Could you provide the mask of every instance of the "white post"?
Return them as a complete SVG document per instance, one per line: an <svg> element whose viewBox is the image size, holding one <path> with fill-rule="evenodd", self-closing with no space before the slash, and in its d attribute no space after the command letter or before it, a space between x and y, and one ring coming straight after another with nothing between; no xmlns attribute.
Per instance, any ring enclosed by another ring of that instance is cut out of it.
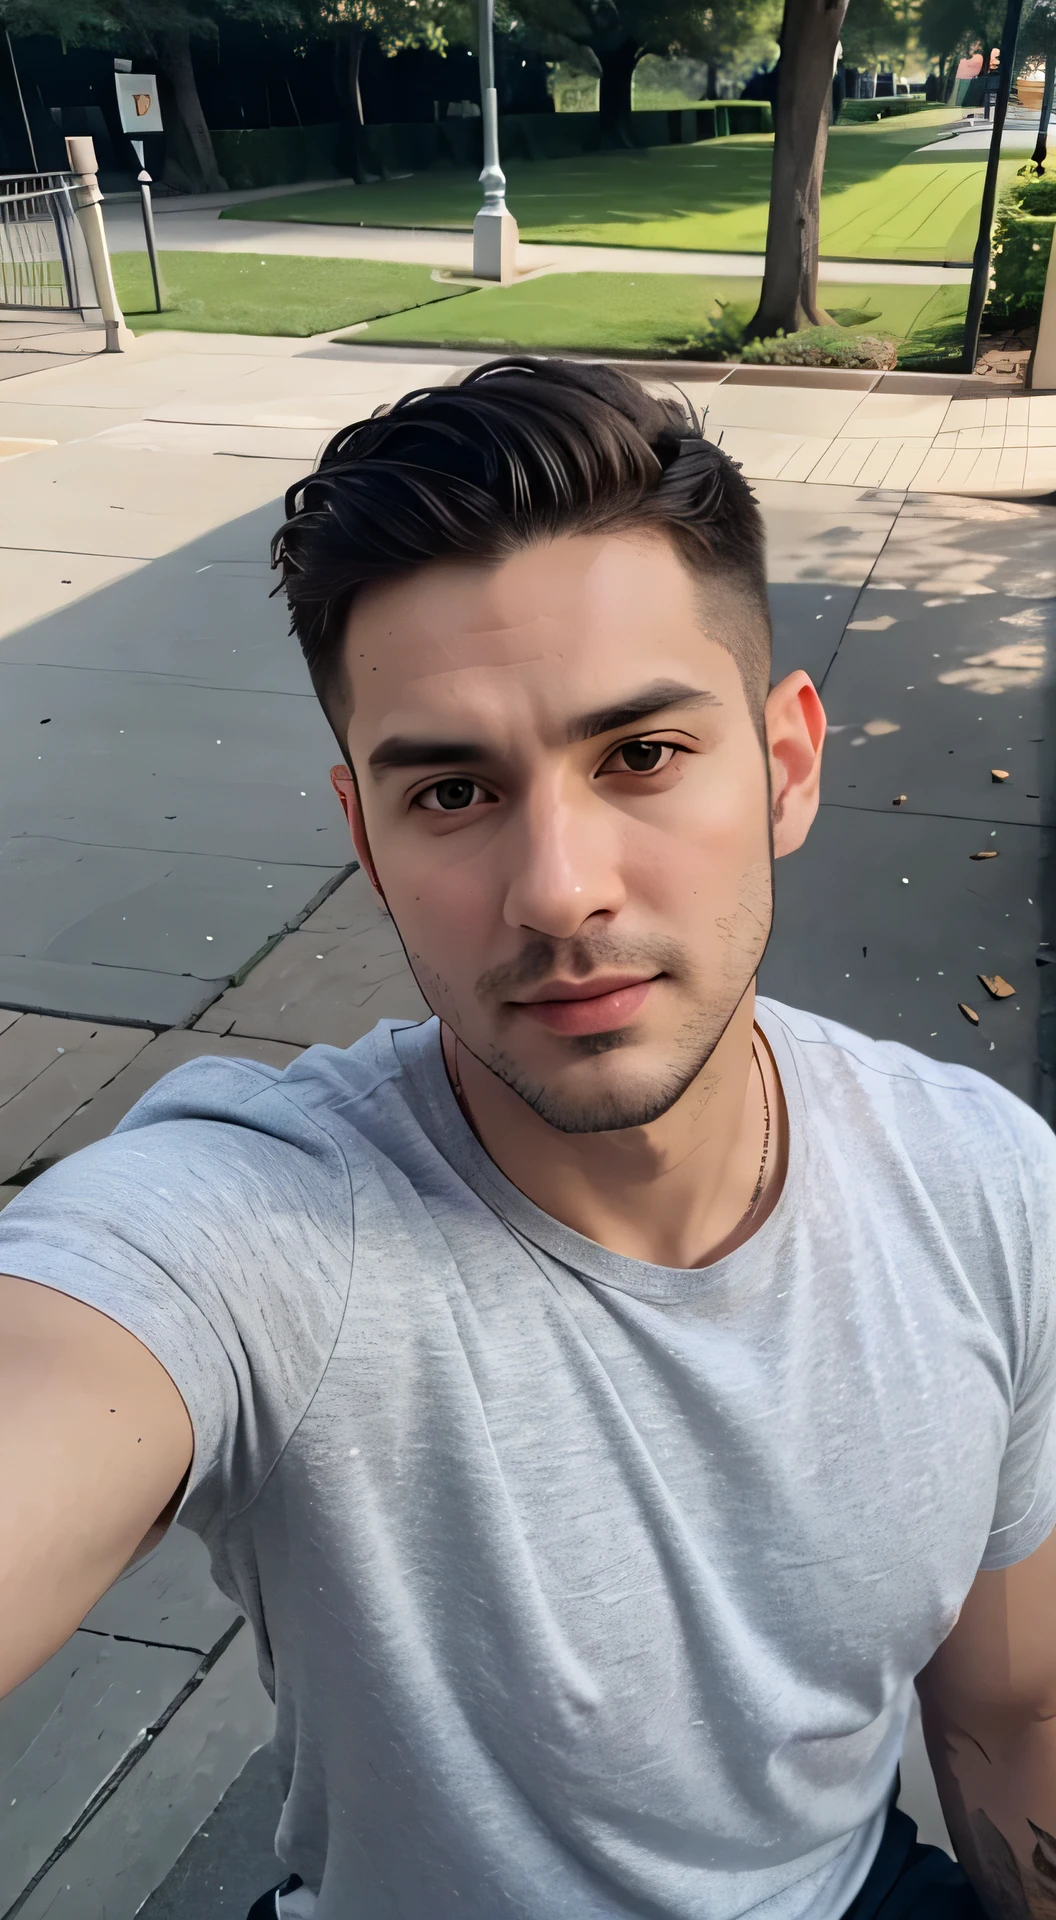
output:
<svg viewBox="0 0 1056 1920"><path fill-rule="evenodd" d="M90 136L71 136L65 141L70 169L77 177L75 208L89 257L97 299L104 321L107 352L123 350L132 344L133 336L125 324L114 285L102 214L103 199L97 180L98 166L93 141Z"/></svg>
<svg viewBox="0 0 1056 1920"><path fill-rule="evenodd" d="M484 189L484 204L475 217L473 236L473 274L477 278L508 284L515 278L518 234L517 223L506 207L505 197L506 181L499 160L498 122L494 59L494 0L479 0L479 18L481 99L484 163L480 181Z"/></svg>
<svg viewBox="0 0 1056 1920"><path fill-rule="evenodd" d="M1030 362L1028 384L1033 389L1056 389L1056 235L1050 254L1034 353Z"/></svg>

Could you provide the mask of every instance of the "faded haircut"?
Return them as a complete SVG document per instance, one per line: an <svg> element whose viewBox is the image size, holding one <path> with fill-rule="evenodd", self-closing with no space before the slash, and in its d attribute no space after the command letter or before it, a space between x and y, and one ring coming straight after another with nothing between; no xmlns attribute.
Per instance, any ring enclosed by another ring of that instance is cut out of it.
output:
<svg viewBox="0 0 1056 1920"><path fill-rule="evenodd" d="M280 569L291 617L317 695L347 759L346 731L354 700L345 654L348 623L359 591L371 583L397 581L444 559L497 565L524 547L572 534L656 534L668 539L685 568L701 584L726 588L723 622L708 631L735 659L758 732L769 684L771 644L762 515L737 466L707 438L688 402L650 395L638 380L605 365L523 357L497 360L472 370L458 385L426 386L333 437L314 471L285 495L286 522L272 541L272 565Z"/></svg>

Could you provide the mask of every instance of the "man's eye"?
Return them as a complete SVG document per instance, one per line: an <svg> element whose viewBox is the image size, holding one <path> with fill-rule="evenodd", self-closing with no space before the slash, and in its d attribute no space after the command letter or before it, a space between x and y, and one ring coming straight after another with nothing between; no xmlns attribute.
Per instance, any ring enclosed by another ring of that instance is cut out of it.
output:
<svg viewBox="0 0 1056 1920"><path fill-rule="evenodd" d="M670 763L677 749L670 744L653 741L641 740L624 743L616 749L606 762L602 771L615 773L626 772L637 774L651 773L661 769Z"/></svg>
<svg viewBox="0 0 1056 1920"><path fill-rule="evenodd" d="M483 788L464 778L452 777L437 782L416 797L416 804L426 810L452 812L468 809L472 805L492 798Z"/></svg>

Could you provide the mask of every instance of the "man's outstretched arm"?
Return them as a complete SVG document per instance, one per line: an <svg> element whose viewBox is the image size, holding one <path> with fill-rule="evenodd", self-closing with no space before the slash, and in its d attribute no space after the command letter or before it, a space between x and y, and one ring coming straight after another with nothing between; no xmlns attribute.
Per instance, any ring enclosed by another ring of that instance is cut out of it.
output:
<svg viewBox="0 0 1056 1920"><path fill-rule="evenodd" d="M192 1456L192 1429L184 1403L169 1376L141 1342L103 1314L45 1286L0 1275L0 1696L8 1692L59 1648L148 1537L185 1478Z"/></svg>
<svg viewBox="0 0 1056 1920"><path fill-rule="evenodd" d="M986 1911L995 1920L1056 1920L1056 1532L1031 1557L1006 1570L978 1574L955 1627L917 1681L928 1750L952 1843Z"/></svg>

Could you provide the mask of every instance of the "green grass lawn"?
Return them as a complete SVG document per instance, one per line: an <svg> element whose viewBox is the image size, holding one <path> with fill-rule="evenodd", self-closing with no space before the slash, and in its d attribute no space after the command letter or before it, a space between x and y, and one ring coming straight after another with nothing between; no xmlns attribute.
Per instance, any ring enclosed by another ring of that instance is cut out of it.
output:
<svg viewBox="0 0 1056 1920"><path fill-rule="evenodd" d="M190 251L161 251L160 262L168 299L165 311L157 314L147 256L137 251L112 255L116 289L127 323L135 334L158 329L305 337L446 300L466 289L434 282L428 267L410 264L277 255L266 256Z"/></svg>
<svg viewBox="0 0 1056 1920"><path fill-rule="evenodd" d="M507 166L510 202L524 240L735 252L764 251L772 154L772 136L739 135L688 146L589 154L566 160L533 162L512 159ZM830 135L822 205L821 252L831 258L970 263L986 155L915 151L960 116L939 108L901 119L834 129ZM471 171L440 169L364 187L344 187L286 194L224 210L223 219L468 230L480 201L479 184ZM1011 178L1019 161L1002 161L1002 174Z"/></svg>
<svg viewBox="0 0 1056 1920"><path fill-rule="evenodd" d="M687 355L720 300L742 321L748 321L758 298L759 280L675 274L553 273L506 288L484 288L456 303L380 320L355 334L355 342L495 349L573 350L647 356ZM968 288L876 284L823 285L826 309L838 323L859 332L889 334L907 342L900 355L901 364L940 363L951 345L958 352Z"/></svg>

